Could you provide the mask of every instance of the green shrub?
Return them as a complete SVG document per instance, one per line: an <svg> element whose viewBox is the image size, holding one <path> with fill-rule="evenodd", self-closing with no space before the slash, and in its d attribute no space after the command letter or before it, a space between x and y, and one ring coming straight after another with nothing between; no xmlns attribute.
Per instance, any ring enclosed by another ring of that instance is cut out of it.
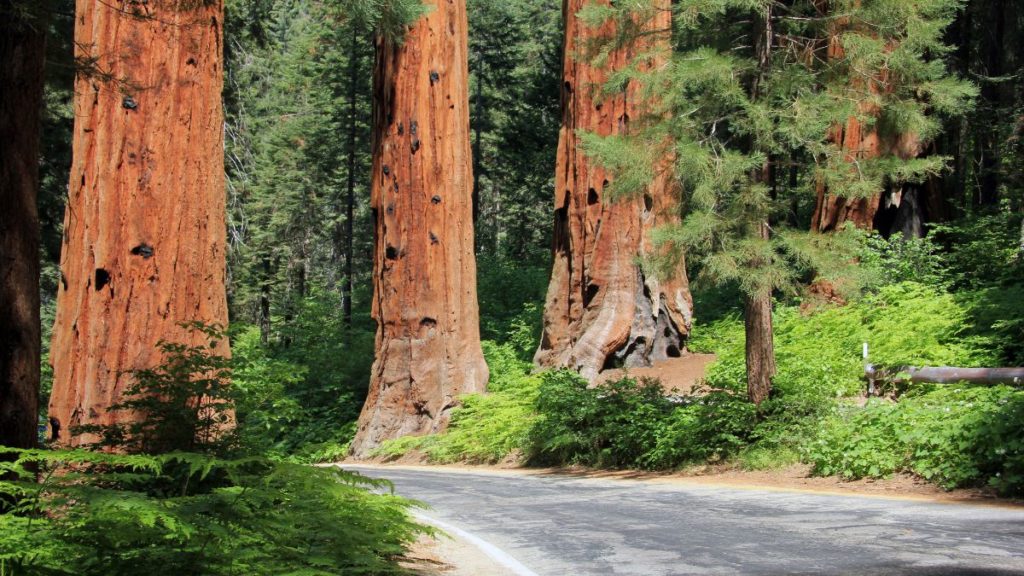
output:
<svg viewBox="0 0 1024 576"><path fill-rule="evenodd" d="M815 442L808 447L808 454L816 473L827 475L836 474L847 478L884 477L896 472L911 472L949 489L989 482L1003 493L1012 494L1024 493L1024 396L1024 392L1006 386L982 387L922 386L895 403L873 401L863 408L848 408L827 421Z"/></svg>
<svg viewBox="0 0 1024 576"><path fill-rule="evenodd" d="M1008 281L1019 283L1023 279L1024 269L1017 257L1019 248L1021 216L1006 209L1001 209L992 213L975 214L955 222L933 226L933 236L945 249L945 257L953 285L957 289L971 289L1002 284Z"/></svg>
<svg viewBox="0 0 1024 576"><path fill-rule="evenodd" d="M941 251L942 247L935 242L932 236L921 238L906 238L900 233L886 239L875 231L862 231L854 228L854 233L860 237L861 247L858 254L862 275L868 278L867 285L876 284L884 285L905 282L915 282L937 287L945 286L948 282L949 272L946 267L945 256Z"/></svg>
<svg viewBox="0 0 1024 576"><path fill-rule="evenodd" d="M641 456L654 444L665 419L672 412L672 405L663 395L660 385L653 381L624 378L600 387L589 388L587 382L573 372L548 372L543 375L536 406L539 417L530 433L529 459L534 464L581 464L594 466L623 467L636 465Z"/></svg>
<svg viewBox="0 0 1024 576"><path fill-rule="evenodd" d="M707 390L705 394L681 398L682 403L675 406L658 431L654 442L636 462L641 468L662 469L693 463L722 461L735 454L749 442L758 420L755 406L747 400L745 393L722 390Z"/></svg>
<svg viewBox="0 0 1024 576"><path fill-rule="evenodd" d="M632 467L650 469L667 469L694 462L723 460L748 443L757 421L756 408L741 394L726 390L704 390L688 396L665 397L659 382L626 378L593 388L573 373L553 372L545 374L537 401L538 418L530 435L529 461L533 463L550 465L577 464L601 467Z"/></svg>

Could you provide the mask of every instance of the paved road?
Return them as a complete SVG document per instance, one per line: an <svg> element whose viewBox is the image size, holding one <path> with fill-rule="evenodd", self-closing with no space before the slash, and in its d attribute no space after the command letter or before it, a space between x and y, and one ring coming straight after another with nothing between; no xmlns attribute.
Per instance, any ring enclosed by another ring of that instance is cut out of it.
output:
<svg viewBox="0 0 1024 576"><path fill-rule="evenodd" d="M1024 510L900 500L622 480L584 479L560 476L505 473L474 473L346 466L370 476L392 480L397 493L429 504L428 516L473 535L508 554L535 574L544 576L583 575L826 575L979 576L1024 575Z"/></svg>

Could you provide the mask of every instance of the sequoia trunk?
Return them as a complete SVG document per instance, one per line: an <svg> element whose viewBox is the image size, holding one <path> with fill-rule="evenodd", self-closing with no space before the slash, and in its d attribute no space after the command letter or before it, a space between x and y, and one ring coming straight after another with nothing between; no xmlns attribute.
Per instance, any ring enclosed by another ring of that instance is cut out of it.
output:
<svg viewBox="0 0 1024 576"><path fill-rule="evenodd" d="M39 261L40 233L36 202L39 177L40 114L43 88L46 30L45 22L39 20L25 21L15 14L10 0L0 0L0 247L0 445L23 448L35 447L37 436L38 397L40 377L40 328Z"/></svg>
<svg viewBox="0 0 1024 576"><path fill-rule="evenodd" d="M367 401L362 411L352 453L364 457L387 438L436 432L445 427L450 409L457 404L459 395L483 391L489 376L480 345L472 217L472 168L469 134L467 27L465 0L428 1L428 11L406 34L402 44L383 37L378 38L375 75L373 168L371 205L375 222L375 252L373 313L378 325L375 358Z"/></svg>
<svg viewBox="0 0 1024 576"><path fill-rule="evenodd" d="M837 230L848 222L861 229L874 229L880 209L891 209L893 213L889 218L895 221L902 201L902 191L895 191L858 198L841 197L831 193L823 180L819 180L816 187L817 198L811 226L813 230L820 232ZM876 124L868 126L856 117L851 116L842 124L833 127L829 138L850 163L886 156L894 156L905 160L916 157L920 152L920 140L913 134L889 134L882 136ZM826 57L830 60L844 57L845 51L842 45L840 32L851 24L840 18L829 39ZM886 80L883 76L866 80L859 78L852 80L854 91L878 94L885 90ZM858 106L862 115L876 116L880 113L878 107L869 96L858 95L862 99ZM819 10L826 11L827 7L824 2L820 2Z"/></svg>
<svg viewBox="0 0 1024 576"><path fill-rule="evenodd" d="M74 425L111 424L133 417L129 414L106 411L132 382L131 370L155 367L163 361L155 346L161 340L194 344L204 341L179 324L194 321L226 326L225 257L225 194L221 107L223 3L219 0L166 0L114 3L103 0L78 0L76 8L76 60L93 64L77 73L73 157L61 266L62 274L52 348L54 383L50 412L63 443L77 446L92 439L68 434Z"/></svg>
<svg viewBox="0 0 1024 576"><path fill-rule="evenodd" d="M670 1L658 0L659 9L643 44L614 51L603 68L592 66L580 52L593 39L615 34L612 21L596 28L588 27L576 16L587 0L564 0L563 7L566 28L562 102L563 116L556 167L554 263L545 306L543 338L534 362L543 368L562 367L576 370L589 379L610 365L640 366L681 354L690 328L692 303L684 268L681 263L670 279L661 280L646 272L638 262L651 252L650 230L675 218L674 207L678 205L668 169L660 172L641 197L613 201L605 196L612 176L585 156L581 149L580 131L602 135L625 134L631 121L645 113L639 85L630 85L624 93L600 98L596 94L610 72L631 64L635 54L650 51L647 66L660 66L668 56L671 15Z"/></svg>

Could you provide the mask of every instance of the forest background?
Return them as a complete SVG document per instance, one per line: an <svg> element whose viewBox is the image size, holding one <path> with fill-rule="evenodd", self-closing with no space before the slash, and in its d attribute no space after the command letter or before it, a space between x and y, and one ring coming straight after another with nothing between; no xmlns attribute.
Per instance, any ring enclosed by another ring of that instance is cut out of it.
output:
<svg viewBox="0 0 1024 576"><path fill-rule="evenodd" d="M325 458L342 456L365 395L376 329L370 315L373 234L369 206L373 32L329 2L291 0L233 0L226 5L225 75L226 147L229 200L229 299L237 384L253 387L252 418L260 420L261 443L282 456L299 453ZM862 234L859 259L870 279L861 283L850 310L888 298L915 315L854 335L850 326L826 330L830 337L844 338L843 363L858 362L859 340L881 340L878 354L899 357L896 366L933 362L1016 365L1023 362L1019 252L1024 242L1021 214L1024 204L1024 85L1022 57L1024 11L1008 0L939 3L955 10L942 38L951 48L941 59L951 74L972 82L979 90L975 102L947 118L925 155L946 158L949 166L923 184L940 194L939 210L916 216L927 221L905 234L891 224ZM550 272L554 159L561 119L562 5L554 0L517 0L499 3L470 0L470 102L481 329L490 358L502 350L519 360L530 360L538 344L542 306ZM43 233L43 332L52 326L70 151L72 80L72 2L65 2L52 21L45 97L40 215ZM694 282L696 326L690 349L720 352L723 359L712 375L726 371L729 344L735 346L737 286ZM820 375L788 357L787 345L799 356L820 347L819 333L789 336L791 324L804 331L821 317L806 313L813 300L805 291L776 291L782 323L778 340L782 388L790 371L815 381ZM789 198L779 200L795 228L808 229L815 206L814 183L800 181ZM977 345L959 358L950 344L991 337L993 346L981 357ZM926 344L885 344L909 332L932 335ZM842 395L858 390L852 369L831 393ZM825 311L857 324L855 312ZM733 381L713 380L724 388L743 384L737 373ZM44 358L44 408L47 363Z"/></svg>
<svg viewBox="0 0 1024 576"><path fill-rule="evenodd" d="M511 457L530 463L669 469L707 462L762 469L804 461L815 473L853 478L912 473L948 487L981 486L1012 496L1024 491L1024 393L1011 386L924 385L886 390L885 398L865 399L861 343L870 342L874 361L882 365L1020 366L1024 358L1024 8L1012 0L928 1L947 49L928 57L975 88L944 115L922 157L943 164L906 188L933 199L926 208L909 202L843 238L855 264L831 280L838 290L809 290L814 274L773 291L778 372L772 395L759 407L747 400L741 282L706 282L706 264L691 260L695 321L688 348L719 355L701 390L665 396L660 387L626 378L598 390L568 371L533 375L531 362L540 342L543 305L551 269L555 156L562 116L563 15L561 2L549 0L470 1L469 90L480 324L491 375L489 394L466 397L445 434L387 442L377 454L388 459L415 450L433 462L494 462ZM280 465L332 461L345 457L367 389L377 327L370 316L374 240L369 206L373 31L332 3L295 0L230 0L225 25L225 147L228 182L228 293L231 316L232 380L244 442ZM46 356L54 319L73 118L73 2L61 0L50 18L39 202L42 230L43 422L50 383ZM796 172L773 203L775 216L795 229L811 230L816 201L815 180ZM401 505L392 503L381 533L367 532L367 557L380 558L397 551L416 529L399 521ZM110 455L101 464L161 475L174 466L186 483L209 462L193 460L122 460ZM213 466L239 486L263 473L224 463ZM172 529L174 518L137 516L130 522L162 526L193 546L196 536ZM301 491L299 467L277 476L284 488ZM732 29L743 28L741 2L727 2ZM210 360L168 352L188 371ZM63 534L83 550L118 544L75 541L84 531ZM695 37L680 33L673 37L676 51L690 50ZM26 466L50 461L41 451L22 459ZM609 165L629 150L604 151ZM897 10L899 1L876 1L881 8ZM26 561L15 551L2 558ZM81 466L83 455L64 457Z"/></svg>

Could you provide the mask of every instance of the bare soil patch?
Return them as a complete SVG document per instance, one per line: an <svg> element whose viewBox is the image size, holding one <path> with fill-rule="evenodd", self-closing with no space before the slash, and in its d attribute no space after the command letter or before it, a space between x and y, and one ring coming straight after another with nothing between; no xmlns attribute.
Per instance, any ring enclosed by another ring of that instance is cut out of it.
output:
<svg viewBox="0 0 1024 576"><path fill-rule="evenodd" d="M678 358L672 358L656 363L649 367L629 368L606 370L599 375L595 383L599 385L615 381L625 377L630 377L638 379L648 378L660 381L666 393L689 394L702 382L706 375L708 366L718 358L713 354L694 354L690 353Z"/></svg>

